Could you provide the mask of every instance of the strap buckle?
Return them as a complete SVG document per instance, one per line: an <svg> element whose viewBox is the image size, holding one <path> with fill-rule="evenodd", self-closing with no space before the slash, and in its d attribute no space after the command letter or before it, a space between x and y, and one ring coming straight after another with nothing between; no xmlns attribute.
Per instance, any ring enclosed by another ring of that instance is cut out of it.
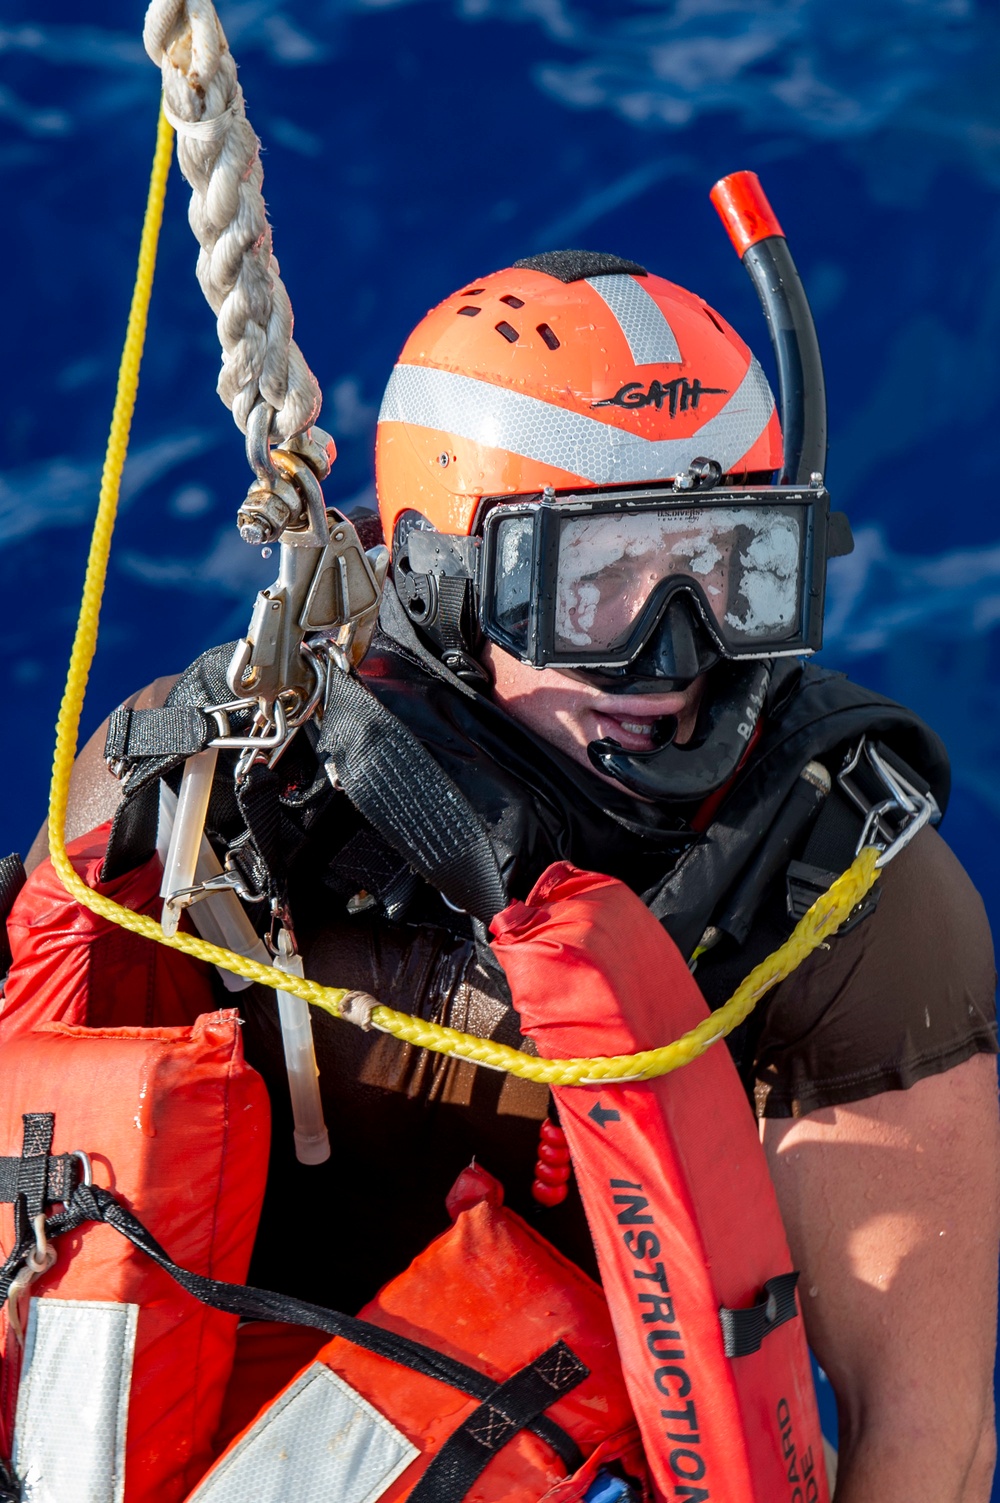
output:
<svg viewBox="0 0 1000 1503"><path fill-rule="evenodd" d="M855 851L857 856L865 846L874 845L880 852L876 865L880 869L889 864L926 824L938 824L941 818L941 810L929 788L919 788L904 774L895 758L890 761L887 752L863 736L836 777L838 784L847 798L862 814L864 823Z"/></svg>
<svg viewBox="0 0 1000 1503"><path fill-rule="evenodd" d="M22 1301L34 1283L52 1268L57 1260L57 1248L49 1241L46 1217L43 1209L30 1216L30 1225L33 1236L33 1245L29 1245L20 1267L9 1284L6 1299L9 1326L19 1346L23 1347L25 1329L22 1317ZM65 1197L63 1204L68 1207L79 1185L90 1187L93 1183L92 1161L84 1150L74 1150L64 1157L77 1161L80 1167L79 1178L75 1186L71 1179L67 1186L61 1188ZM24 1206L24 1197L20 1196L20 1204ZM4 1494L0 1490L0 1503ZM59 1229L57 1220L53 1226Z"/></svg>

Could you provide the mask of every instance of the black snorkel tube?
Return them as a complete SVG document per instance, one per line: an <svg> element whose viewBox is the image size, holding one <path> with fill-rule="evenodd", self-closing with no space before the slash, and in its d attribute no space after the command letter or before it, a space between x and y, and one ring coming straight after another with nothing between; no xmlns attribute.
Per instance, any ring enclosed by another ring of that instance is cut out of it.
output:
<svg viewBox="0 0 1000 1503"><path fill-rule="evenodd" d="M779 483L786 485L822 484L827 455L827 412L824 375L815 325L802 284L783 232L755 172L740 171L718 180L709 195L755 287L767 321L777 368L784 461Z"/></svg>
<svg viewBox="0 0 1000 1503"><path fill-rule="evenodd" d="M768 325L777 368L783 449L782 485L820 486L824 480L827 452L827 415L824 373L815 326L804 289L780 225L755 173L741 170L718 181L709 195L758 293ZM661 744L647 752L626 753L617 742L607 738L590 744L587 751L594 766L638 795L662 801L699 801L734 775L761 713L770 676L770 664L756 662L731 665L701 711L693 742L679 747L671 742L677 724L662 726ZM831 519L831 553L849 553L854 547L846 517L836 513Z"/></svg>

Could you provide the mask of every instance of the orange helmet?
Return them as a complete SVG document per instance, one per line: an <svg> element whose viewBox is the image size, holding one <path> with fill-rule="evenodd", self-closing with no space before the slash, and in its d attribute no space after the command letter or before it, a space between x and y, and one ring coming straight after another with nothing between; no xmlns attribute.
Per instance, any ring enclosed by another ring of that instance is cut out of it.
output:
<svg viewBox="0 0 1000 1503"><path fill-rule="evenodd" d="M781 466L781 435L774 399L759 363L733 329L700 298L622 258L579 251L560 251L529 258L472 284L431 310L407 340L386 390L379 418L376 451L377 488L384 535L390 544L401 513L418 512L440 533L466 536L477 530L483 498L608 487L673 479L700 456L716 461L722 473L737 476L768 474Z"/></svg>

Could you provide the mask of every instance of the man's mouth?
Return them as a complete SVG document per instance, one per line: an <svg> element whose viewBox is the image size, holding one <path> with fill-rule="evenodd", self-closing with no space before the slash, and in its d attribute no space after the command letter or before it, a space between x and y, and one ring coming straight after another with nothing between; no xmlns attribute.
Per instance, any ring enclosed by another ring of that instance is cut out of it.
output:
<svg viewBox="0 0 1000 1503"><path fill-rule="evenodd" d="M606 713L596 713L597 729L597 739L612 739L627 751L650 750L664 739L661 733L667 729L666 721L673 721L673 717L662 714L654 716L625 715L613 716Z"/></svg>

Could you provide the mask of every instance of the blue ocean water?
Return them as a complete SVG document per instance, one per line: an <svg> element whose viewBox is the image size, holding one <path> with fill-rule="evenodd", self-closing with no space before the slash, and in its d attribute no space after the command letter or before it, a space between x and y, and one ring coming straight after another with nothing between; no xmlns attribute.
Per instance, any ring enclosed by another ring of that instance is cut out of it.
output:
<svg viewBox="0 0 1000 1503"><path fill-rule="evenodd" d="M710 184L735 168L757 169L784 225L813 304L826 358L831 420L830 489L855 523L856 553L833 564L825 660L917 709L948 741L956 784L944 831L1000 921L1000 707L1000 544L995 451L1000 413L1000 22L993 6L942 0L514 0L235 0L218 6L238 61L250 116L265 144L265 188L301 346L325 388L324 420L341 452L326 494L340 506L372 500L371 440L381 391L404 336L426 309L463 282L529 253L569 244L616 251L697 290L736 325L768 365L767 337L755 296L707 201ZM6 602L2 674L8 729L2 749L9 796L0 815L0 849L25 849L43 816L54 719L71 636L130 289L157 106L158 78L140 46L141 0L107 0L89 9L65 0L5 0L0 15L0 178L6 210L5 353L0 411L0 585ZM240 436L214 394L218 352L213 320L195 284L184 184L172 178L143 379L86 720L87 732L129 691L245 628L253 595L273 570L237 538L232 521L247 480Z"/></svg>

